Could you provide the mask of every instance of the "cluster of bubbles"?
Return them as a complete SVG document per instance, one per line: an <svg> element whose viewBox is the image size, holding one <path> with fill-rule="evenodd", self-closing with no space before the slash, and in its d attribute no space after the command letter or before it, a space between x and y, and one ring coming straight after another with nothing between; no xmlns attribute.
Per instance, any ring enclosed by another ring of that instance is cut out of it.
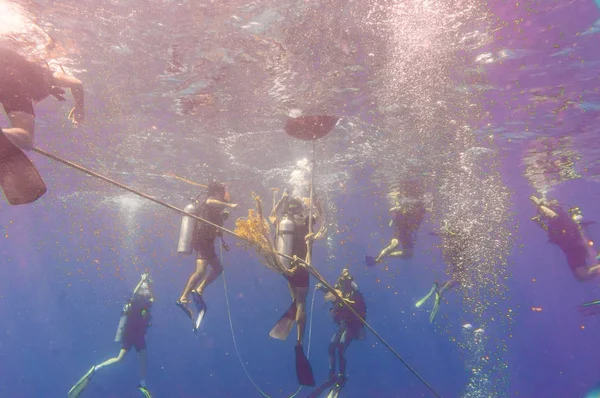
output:
<svg viewBox="0 0 600 398"><path fill-rule="evenodd" d="M483 115L480 106L482 96L478 87L486 80L483 70L471 65L477 57L476 52L489 41L485 9L476 0L428 2L418 1L399 2L387 6L389 12L372 23L372 28L389 37L381 79L372 83L380 108L386 110L383 123L387 129L395 129L398 133L388 137L386 144L396 149L397 159L413 160L414 166L399 167L395 164L383 166L376 176L384 183L420 174L434 192L432 203L432 220L451 232L443 238L440 248L449 268L447 273L461 283L463 316L486 330L492 330L499 335L507 332L508 324L507 315L499 304L506 298L507 259L513 240L513 224L510 212L510 194L498 172L499 160L494 149L483 148L476 135L476 125ZM465 392L466 396L502 396L506 390L505 340L484 338L482 332L469 336L463 335L460 344L468 353L466 370L475 369L473 380ZM482 357L487 358L485 364L474 364Z"/></svg>

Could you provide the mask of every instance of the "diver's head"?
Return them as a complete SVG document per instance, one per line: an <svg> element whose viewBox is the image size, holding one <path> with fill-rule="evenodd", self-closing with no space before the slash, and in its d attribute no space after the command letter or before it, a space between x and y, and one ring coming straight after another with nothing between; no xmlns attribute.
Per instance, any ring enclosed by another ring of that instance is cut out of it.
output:
<svg viewBox="0 0 600 398"><path fill-rule="evenodd" d="M153 279L148 275L143 280L140 285L136 293L137 295L149 300L151 299L153 295L152 293Z"/></svg>
<svg viewBox="0 0 600 398"><path fill-rule="evenodd" d="M303 205L302 201L296 198L290 198L287 202L285 213L286 213L290 215L301 215L303 212Z"/></svg>
<svg viewBox="0 0 600 398"><path fill-rule="evenodd" d="M337 283L342 291L344 292L348 292L352 290L353 290L352 284L353 280L353 278L347 268L344 268L341 273L341 274L338 278Z"/></svg>
<svg viewBox="0 0 600 398"><path fill-rule="evenodd" d="M212 181L208 186L207 191L207 196L218 200L229 201L230 199L229 193L227 192L224 184L216 181Z"/></svg>

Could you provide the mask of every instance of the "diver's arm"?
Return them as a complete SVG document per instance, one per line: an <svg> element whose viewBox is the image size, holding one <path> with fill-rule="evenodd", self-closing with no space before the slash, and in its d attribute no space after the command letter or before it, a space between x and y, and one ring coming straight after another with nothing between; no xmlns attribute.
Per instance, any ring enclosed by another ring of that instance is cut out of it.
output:
<svg viewBox="0 0 600 398"><path fill-rule="evenodd" d="M315 289L325 292L329 291L328 290L326 286L319 282L315 285Z"/></svg>
<svg viewBox="0 0 600 398"><path fill-rule="evenodd" d="M548 227L547 226L541 218L539 214L538 216L533 217L532 220L533 221L541 228L545 230L547 230Z"/></svg>
<svg viewBox="0 0 600 398"><path fill-rule="evenodd" d="M84 96L84 91L82 82L78 79L62 72L54 72L52 78L52 83L56 86L65 88L69 88L74 99L75 105L69 114L69 118L73 123L78 124L82 123L85 119Z"/></svg>
<svg viewBox="0 0 600 398"><path fill-rule="evenodd" d="M285 190L281 198L274 207L269 217L269 221L273 224L275 224L277 220L278 216L278 214L283 206L287 203L289 194L287 190Z"/></svg>
<svg viewBox="0 0 600 398"><path fill-rule="evenodd" d="M211 199L207 199L206 202L209 205L214 205L219 206L223 208L227 207L232 208L237 208L238 205L237 204L229 203L210 198Z"/></svg>
<svg viewBox="0 0 600 398"><path fill-rule="evenodd" d="M145 274L142 274L140 281L135 288L133 292L133 295L137 294L137 293L141 287L141 286L146 280L148 276L148 273L143 273Z"/></svg>
<svg viewBox="0 0 600 398"><path fill-rule="evenodd" d="M558 217L558 214L546 206L544 205L540 205L538 208L539 211L546 217L550 218L554 218Z"/></svg>

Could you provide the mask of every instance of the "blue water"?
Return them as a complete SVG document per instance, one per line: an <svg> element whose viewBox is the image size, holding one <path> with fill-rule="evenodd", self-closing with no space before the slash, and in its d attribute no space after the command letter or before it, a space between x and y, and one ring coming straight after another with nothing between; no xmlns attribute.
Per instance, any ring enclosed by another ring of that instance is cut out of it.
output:
<svg viewBox="0 0 600 398"><path fill-rule="evenodd" d="M317 143L316 188L328 205L328 239L315 243L314 263L326 280L334 282L342 268L348 267L366 297L369 323L442 397L582 397L600 381L597 365L599 318L580 316L577 305L600 298L597 280L581 283L573 279L562 253L530 219L536 212L528 196L542 193L583 210L584 218L599 222L591 227L592 238L600 239L599 65L598 38L599 0L544 1L516 5L500 1L427 4L414 0L399 8L387 2L172 2L114 2L40 1L33 4L0 0L0 37L23 44L26 53L38 53L49 36L59 45L45 56L83 80L86 91L87 124L76 130L65 120L71 105L46 100L36 106L37 145L181 208L202 191L174 176L204 183L214 178L225 180L238 208L225 226L254 206L250 192L259 194L270 211L271 188L293 187L299 161L311 157L311 145L288 138L281 128L295 110L343 116L333 133ZM193 267L193 258L175 255L181 217L176 213L33 153L49 192L32 205L13 207L0 202L0 325L0 398L62 397L91 366L118 354L119 345L112 342L123 304L145 270L152 273L156 298L153 326L148 330L148 387L155 398L260 397L240 365L240 357L256 383L272 397L288 397L297 389L292 336L285 342L271 339L267 333L291 301L284 279L261 264L254 252L226 238L232 250L224 254L225 274L206 289L207 317L197 337L175 303ZM353 342L348 351L348 381L340 397L430 397L432 393L370 333L365 341ZM449 291L434 324L428 323L430 304L416 310L414 303L430 289L432 281L446 278L438 238L431 235L447 217L490 225L491 231L472 238L482 260L474 269L475 289ZM419 231L413 259L391 259L375 268L364 267L363 254L375 255L389 240L387 192L411 166L425 176L432 207ZM122 363L100 370L80 398L138 397L138 362L133 352ZM310 358L317 383L327 379L327 343L335 330L321 292L315 293ZM241 358L232 344L231 319ZM491 206L483 213L478 200ZM483 328L481 344L474 331ZM230 306L225 305L225 280Z"/></svg>

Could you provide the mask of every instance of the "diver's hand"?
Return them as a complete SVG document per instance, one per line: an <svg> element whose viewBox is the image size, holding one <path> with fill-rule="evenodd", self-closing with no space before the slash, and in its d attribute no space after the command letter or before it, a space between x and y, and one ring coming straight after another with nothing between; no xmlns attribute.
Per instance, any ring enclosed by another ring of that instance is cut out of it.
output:
<svg viewBox="0 0 600 398"><path fill-rule="evenodd" d="M531 195L533 196L530 196L530 200L538 207L540 206L544 203L543 199L539 198L538 199L535 195Z"/></svg>
<svg viewBox="0 0 600 398"><path fill-rule="evenodd" d="M315 286L316 289L321 290L325 287L324 286L322 283L317 283Z"/></svg>
<svg viewBox="0 0 600 398"><path fill-rule="evenodd" d="M287 199L289 197L289 193L287 189L285 190L284 191L281 198L283 199Z"/></svg>
<svg viewBox="0 0 600 398"><path fill-rule="evenodd" d="M600 273L600 264L594 266L589 268L587 273L591 275Z"/></svg>
<svg viewBox="0 0 600 398"><path fill-rule="evenodd" d="M141 276L141 280L142 282L147 280L149 278L149 274L147 273L143 273Z"/></svg>
<svg viewBox="0 0 600 398"><path fill-rule="evenodd" d="M389 212L391 212L399 211L403 208L400 206L396 206L391 208L390 207Z"/></svg>
<svg viewBox="0 0 600 398"><path fill-rule="evenodd" d="M310 233L305 236L305 241L308 243L312 243L315 239L315 233Z"/></svg>
<svg viewBox="0 0 600 398"><path fill-rule="evenodd" d="M68 116L68 120L70 120L76 127L83 123L85 119L85 113L84 108L75 106L77 107L72 108Z"/></svg>

